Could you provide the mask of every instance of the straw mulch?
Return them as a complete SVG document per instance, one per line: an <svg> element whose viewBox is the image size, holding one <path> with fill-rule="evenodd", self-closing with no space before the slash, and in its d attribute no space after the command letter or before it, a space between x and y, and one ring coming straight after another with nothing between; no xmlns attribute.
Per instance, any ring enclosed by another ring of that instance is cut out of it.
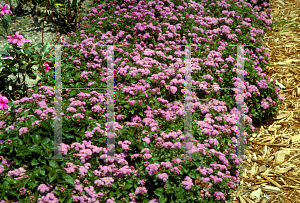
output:
<svg viewBox="0 0 300 203"><path fill-rule="evenodd" d="M300 70L298 66L300 63L299 53L300 47L299 43L300 15L300 1L294 0L271 0L270 4L272 19L274 26L273 34L270 30L265 36L264 43L266 51L270 53L270 67L267 67L266 73L273 80L277 80L277 85L282 87L281 93L285 100L284 104L280 105L278 115L273 118L270 118L261 123L260 130L257 134L253 134L249 141L250 149L245 151L245 156L250 158L245 158L242 164L242 168L243 174L240 178L241 181L239 187L234 189L234 199L233 203L265 203L269 202L288 203L300 202L300 108L300 100Z"/></svg>

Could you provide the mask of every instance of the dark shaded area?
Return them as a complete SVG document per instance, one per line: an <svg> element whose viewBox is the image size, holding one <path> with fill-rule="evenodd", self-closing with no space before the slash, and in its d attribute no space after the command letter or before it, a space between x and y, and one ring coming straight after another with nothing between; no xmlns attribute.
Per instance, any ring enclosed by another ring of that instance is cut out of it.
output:
<svg viewBox="0 0 300 203"><path fill-rule="evenodd" d="M251 4L253 8L256 6L263 7L258 11L263 11L264 10L264 6L263 3L265 2L270 3L270 0L257 0L256 3L252 3L250 2L254 0L243 0L246 2Z"/></svg>

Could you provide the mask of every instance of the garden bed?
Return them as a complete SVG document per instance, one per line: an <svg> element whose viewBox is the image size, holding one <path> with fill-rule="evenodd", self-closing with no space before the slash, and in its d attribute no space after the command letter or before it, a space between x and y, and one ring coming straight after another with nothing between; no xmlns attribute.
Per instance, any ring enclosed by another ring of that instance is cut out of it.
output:
<svg viewBox="0 0 300 203"><path fill-rule="evenodd" d="M161 191L159 190L165 190L161 188L156 188L158 189L154 191L156 192L150 191L149 189L149 196L150 194L154 196L154 193L156 194L155 195L160 194ZM249 194L240 194L239 190L237 195L239 199L240 197L241 202L242 200L242 198L245 197L246 200L248 201L246 198L249 198L244 196L248 195ZM170 92L169 90L169 95L167 96L170 96L165 98L169 98L168 100L174 99L170 93ZM125 148L127 147L125 146L129 143L125 143L125 140L123 144L120 145L122 145L122 149ZM155 132L156 129L157 128L152 126L151 129L152 132L154 130ZM190 181L191 180L187 178L188 179L184 179L187 180L182 183L185 184L187 184L185 183ZM131 118L133 119L136 121L140 120L136 117L135 118ZM251 157L252 157L252 154L249 154L249 152L247 151L248 154L245 154L247 155ZM284 116L282 114L277 118L273 118L276 119L280 119L280 116ZM163 127L160 122L159 126L159 130L162 126ZM131 140L129 141L133 142L136 140L131 138ZM264 156L268 155L268 151L267 150ZM188 187L190 186L186 185L186 190L188 190L187 188L190 188ZM165 200L165 198L163 197L159 200ZM166 168L161 169L163 168L158 169L161 171L165 169ZM158 177L163 180L164 180L164 177ZM196 183L196 182L200 180L197 179L195 183L197 184L200 184L198 183L200 182ZM147 141L145 141L142 143L147 146L149 146L144 143L145 142ZM166 115L164 114L162 114L161 117L164 118L162 117ZM230 119L226 120L231 123ZM275 136L275 139L270 142L274 142L276 138ZM285 118L286 120L290 119L290 116L289 118ZM269 182L271 180L267 178L266 178ZM152 178L150 178L149 181L152 181ZM257 159L258 161L258 162L262 160ZM160 102L164 102L162 99ZM130 118L129 118L127 118L129 122ZM80 122L80 120L77 120L77 122ZM257 137L258 137L262 135L258 135ZM70 179L68 180L70 184ZM155 128L155 129L152 130L152 128ZM42 106L45 104L41 104ZM126 108L126 104L124 107ZM204 118L200 119L200 120L204 120L202 119ZM132 162L134 161L130 162L130 163L134 163ZM143 187L139 187L140 189ZM179 188L177 188L178 190L179 192ZM164 187L165 189L166 184ZM133 109L135 108L133 107L132 107ZM271 131L270 128L269 131ZM137 136L136 139L138 139ZM208 141L211 142L211 141L212 140ZM51 162L52 164L54 163L52 162ZM170 190L169 188L168 192ZM103 142L102 145L104 144ZM251 150L253 147L252 145L252 147ZM201 185L203 184L202 182ZM30 105L29 103L28 105ZM131 103L130 105L132 105ZM274 127L273 125L272 127ZM132 130L131 132L133 132ZM284 132L286 132L285 130ZM92 137L91 139L93 139ZM268 140L267 138L266 140ZM94 139L93 141L95 141ZM137 146L139 146L138 144ZM269 146L271 146L270 144ZM133 147L132 145L131 147ZM147 155L146 153L145 155ZM205 187L207 187L206 185ZM155 114L156 116L156 113ZM263 167L262 168L263 170ZM114 186L115 188L115 185ZM269 188L270 190L270 187Z"/></svg>

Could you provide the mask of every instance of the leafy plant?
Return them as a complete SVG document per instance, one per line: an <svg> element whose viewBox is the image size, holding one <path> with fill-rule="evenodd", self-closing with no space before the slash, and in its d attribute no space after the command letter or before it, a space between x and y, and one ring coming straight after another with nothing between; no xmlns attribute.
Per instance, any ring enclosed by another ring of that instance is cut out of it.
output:
<svg viewBox="0 0 300 203"><path fill-rule="evenodd" d="M240 97L232 90L226 91L219 88L234 87L245 90L245 144L255 129L252 123L251 114L259 119L264 115L260 112L276 113L271 103L278 106L283 99L279 94L281 90L269 82L269 78L263 72L264 56L269 57L259 43L259 34L251 37L255 29L267 30L268 19L247 23L250 19L240 17L245 11L255 13L251 9L233 1L228 1L234 14L213 1L204 2L202 7L184 1L173 3L163 0L160 5L152 1L139 2L125 1L120 5L112 2L95 6L91 10L91 15L85 16L78 28L79 32L69 33L70 41L61 43L66 47L61 49L61 67L62 71L61 112L55 112L54 104L56 104L53 77L56 69L50 69L36 86L28 91L28 98L8 103L11 109L5 112L5 122L0 122L0 139L4 140L0 147L1 161L0 168L0 186L0 198L27 201L45 201L50 198L55 201L84 201L85 196L95 202L212 202L223 202L231 200L230 194L239 181L241 159L235 155L237 123L235 106ZM111 74L114 74L114 114L115 157L121 159L105 159L111 146L106 129L110 127L107 122L109 115L107 104L110 96L104 89ZM199 88L191 92L191 120L186 123L187 111L185 104L185 49L178 44L199 45L191 47L192 86ZM256 48L252 51L245 48L244 67L246 71L244 85L237 78L237 49L231 45L237 45L240 40L245 46L247 41ZM62 122L61 149L54 145L54 125L60 113ZM105 45L123 45L114 47L115 72L108 71L108 62L111 58L110 52ZM65 159L48 160L53 156L56 148ZM193 140L187 140L186 125L193 136ZM223 21L216 21L211 15L222 17ZM256 105L253 111L251 104Z"/></svg>
<svg viewBox="0 0 300 203"><path fill-rule="evenodd" d="M0 64L2 68L0 72L0 80L1 84L0 93L5 96L10 100L17 99L13 97L14 94L18 98L22 98L27 95L27 88L25 82L25 73L32 79L36 79L36 77L32 71L32 66L38 65L38 70L44 74L48 71L43 71L42 66L46 63L51 64L51 61L43 62L48 57L50 52L54 47L50 49L50 45L44 45L43 40L43 29L42 32L42 45L38 44L34 45L28 44L27 43L31 41L24 38L22 34L16 33L12 33L15 35L9 36L8 29L11 19L16 18L21 18L14 16L10 16L11 13L9 4L2 4L0 6L2 9L1 13L2 17L2 28L7 34L0 34L3 37L7 39L9 43L4 48L0 53L3 57L0 60ZM8 76L12 74L18 76L16 82L10 81L9 83L7 80ZM41 53L37 52L34 47L42 47ZM20 81L19 74L23 74L23 82ZM17 81L21 86L16 84ZM24 41L26 44L23 46ZM59 37L56 42L57 44ZM11 89L8 88L11 87Z"/></svg>

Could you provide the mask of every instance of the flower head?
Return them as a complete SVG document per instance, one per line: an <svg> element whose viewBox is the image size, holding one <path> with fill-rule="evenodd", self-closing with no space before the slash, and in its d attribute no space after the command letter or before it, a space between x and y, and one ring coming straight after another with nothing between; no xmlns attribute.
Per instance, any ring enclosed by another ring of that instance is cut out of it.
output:
<svg viewBox="0 0 300 203"><path fill-rule="evenodd" d="M17 46L22 46L23 44L23 42L32 42L31 40L27 40L21 35L17 32L15 32L15 35L11 37L12 36L7 36L8 40L8 43L13 43L19 45Z"/></svg>
<svg viewBox="0 0 300 203"><path fill-rule="evenodd" d="M15 43L16 41L16 36L15 35L13 36L7 36L8 40L6 41L9 43Z"/></svg>
<svg viewBox="0 0 300 203"><path fill-rule="evenodd" d="M11 56L3 56L2 59L8 59L8 58L12 60L15 59Z"/></svg>
<svg viewBox="0 0 300 203"><path fill-rule="evenodd" d="M10 8L8 4L5 4L3 7L3 3L2 5L0 5L1 14L0 12L1 16L2 16L6 14L12 13L11 14L13 13L9 10Z"/></svg>
<svg viewBox="0 0 300 203"><path fill-rule="evenodd" d="M49 66L48 62L46 62L43 64L45 67L45 71L48 72L49 72L50 67Z"/></svg>
<svg viewBox="0 0 300 203"><path fill-rule="evenodd" d="M4 110L2 109L8 109L9 106L7 105L8 101L9 100L5 97L2 97L0 94L0 109Z"/></svg>

